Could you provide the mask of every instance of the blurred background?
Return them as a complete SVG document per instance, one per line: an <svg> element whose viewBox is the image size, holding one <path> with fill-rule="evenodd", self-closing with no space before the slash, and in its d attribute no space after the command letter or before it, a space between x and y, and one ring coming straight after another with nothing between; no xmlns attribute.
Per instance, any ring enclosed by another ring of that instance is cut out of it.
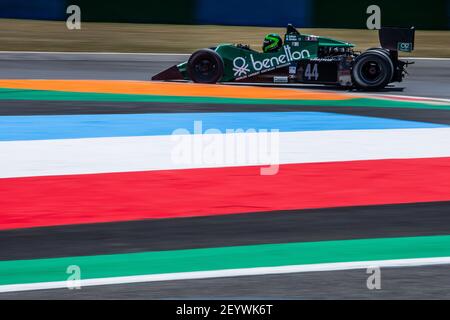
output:
<svg viewBox="0 0 450 320"><path fill-rule="evenodd" d="M418 29L415 56L450 56L448 45L450 38L448 31L450 26L450 0L432 0L427 2L420 0L364 0L345 3L332 0L315 1L311 0L238 0L218 1L208 0L129 0L125 1L95 0L0 0L0 50L64 51L109 51L132 52L190 52L200 47L210 46L219 42L246 43L257 47L261 46L262 37L269 32L282 32L287 23L292 23L306 33L329 36L355 42L360 50L379 44L376 31L367 29L367 8L371 5L379 5L381 12L381 25L386 26L414 26ZM81 10L82 30L68 30L65 26L65 22L70 15L66 12L68 5L78 5Z"/></svg>

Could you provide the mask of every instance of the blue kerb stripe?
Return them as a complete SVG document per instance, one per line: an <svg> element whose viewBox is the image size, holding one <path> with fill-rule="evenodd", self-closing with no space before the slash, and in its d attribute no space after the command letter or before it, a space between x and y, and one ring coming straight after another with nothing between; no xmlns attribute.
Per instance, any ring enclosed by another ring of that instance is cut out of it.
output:
<svg viewBox="0 0 450 320"><path fill-rule="evenodd" d="M445 125L370 117L317 112L244 112L240 113L187 113L165 114L124 114L92 115L62 115L40 116L0 116L0 141L84 138L107 137L136 136L169 135L177 129L185 129L194 134L194 122L200 121L203 132L208 129L217 129L225 133L228 128L232 130L239 129L272 130L276 129L282 132L332 130L388 129L417 128L427 128L448 127Z"/></svg>

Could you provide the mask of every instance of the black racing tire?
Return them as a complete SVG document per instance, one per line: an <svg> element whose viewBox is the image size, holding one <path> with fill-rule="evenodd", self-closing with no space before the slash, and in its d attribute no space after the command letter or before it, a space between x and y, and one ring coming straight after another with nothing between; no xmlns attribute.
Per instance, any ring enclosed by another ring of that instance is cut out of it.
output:
<svg viewBox="0 0 450 320"><path fill-rule="evenodd" d="M377 51L385 53L387 55L389 55L389 50L381 47L373 47L366 50L367 51Z"/></svg>
<svg viewBox="0 0 450 320"><path fill-rule="evenodd" d="M354 85L358 88L369 90L377 90L383 88L392 81L394 73L394 66L392 61L388 54L381 49L375 48L363 53L356 58L352 70L352 77Z"/></svg>
<svg viewBox="0 0 450 320"><path fill-rule="evenodd" d="M187 71L190 78L193 82L198 83L216 83L222 79L224 72L224 64L222 59L214 50L208 49L202 49L193 53L189 59L187 65Z"/></svg>

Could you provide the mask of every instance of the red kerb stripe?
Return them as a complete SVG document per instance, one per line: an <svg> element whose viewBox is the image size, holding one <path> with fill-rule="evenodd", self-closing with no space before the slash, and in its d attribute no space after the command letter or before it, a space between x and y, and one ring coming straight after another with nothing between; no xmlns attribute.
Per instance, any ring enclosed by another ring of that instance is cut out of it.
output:
<svg viewBox="0 0 450 320"><path fill-rule="evenodd" d="M100 174L0 179L0 229L133 220L152 218L166 218L228 214L277 210L421 202L450 200L450 158L433 158L429 159L382 160L281 165L277 175L261 176L259 167L242 167Z"/></svg>

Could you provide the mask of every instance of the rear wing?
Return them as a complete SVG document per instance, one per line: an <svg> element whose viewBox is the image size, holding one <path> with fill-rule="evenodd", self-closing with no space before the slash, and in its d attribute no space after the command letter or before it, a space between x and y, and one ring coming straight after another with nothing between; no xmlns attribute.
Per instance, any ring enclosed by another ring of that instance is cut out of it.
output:
<svg viewBox="0 0 450 320"><path fill-rule="evenodd" d="M414 27L408 28L383 27L382 27L379 31L379 38L381 47L392 51L411 52L414 50L415 29Z"/></svg>

